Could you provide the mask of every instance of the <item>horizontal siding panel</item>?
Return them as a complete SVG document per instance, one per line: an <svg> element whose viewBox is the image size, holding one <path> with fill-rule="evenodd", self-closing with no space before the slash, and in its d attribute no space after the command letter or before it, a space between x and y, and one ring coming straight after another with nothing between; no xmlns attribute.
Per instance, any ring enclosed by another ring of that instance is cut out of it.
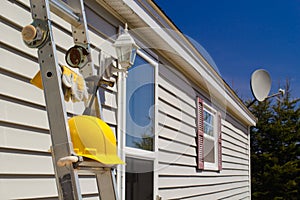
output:
<svg viewBox="0 0 300 200"><path fill-rule="evenodd" d="M159 163L158 167L158 171L159 175L164 175L181 176L197 176L196 169L196 167L187 166L177 165L171 165L167 163Z"/></svg>
<svg viewBox="0 0 300 200"><path fill-rule="evenodd" d="M117 125L116 115L116 111L113 109L103 108L103 121L112 125Z"/></svg>
<svg viewBox="0 0 300 200"><path fill-rule="evenodd" d="M222 146L222 154L230 155L234 155L232 156L243 159L249 159L249 155L246 153L237 152L235 149L229 149L228 147L224 146Z"/></svg>
<svg viewBox="0 0 300 200"><path fill-rule="evenodd" d="M0 23L0 27L2 34L1 33L2 41L9 46L13 47L25 53L31 55L29 56L37 57L37 51L36 49L32 49L27 47L22 40L21 36L21 32L3 23Z"/></svg>
<svg viewBox="0 0 300 200"><path fill-rule="evenodd" d="M246 162L245 165L243 162L243 164L228 162L223 162L222 165L223 168L226 169L241 170L245 170L245 171L249 170L249 167Z"/></svg>
<svg viewBox="0 0 300 200"><path fill-rule="evenodd" d="M223 145L223 146L236 151L236 152L241 153L247 155L248 155L248 148L247 150L248 145L246 146L245 144L245 147L237 146L239 145L234 144L234 140L232 143L230 140L230 142L223 139L222 143Z"/></svg>
<svg viewBox="0 0 300 200"><path fill-rule="evenodd" d="M80 182L79 180L80 187L82 194L82 195L89 194L96 194L98 193L97 182L95 177L90 177L86 178L79 178Z"/></svg>
<svg viewBox="0 0 300 200"><path fill-rule="evenodd" d="M239 141L234 139L230 139L230 136L229 138L228 134L223 133L222 137L224 144L226 144L227 147L233 149L238 149L239 152L247 152L248 150L249 145L247 143L243 143Z"/></svg>
<svg viewBox="0 0 300 200"><path fill-rule="evenodd" d="M201 176L237 176L235 175L242 176L248 176L249 174L249 172L247 171L235 170L229 169L231 170L225 169L224 168L221 172L211 171L197 171L195 167L179 165L173 165L166 163L159 163L158 168L158 172L160 176L193 176L197 177Z"/></svg>
<svg viewBox="0 0 300 200"><path fill-rule="evenodd" d="M180 108L183 112L190 114L189 115L191 116L195 118L196 118L196 108L190 105L183 101L182 101L177 97L175 95L168 92L163 88L162 87L158 87L158 93L159 99L163 99L164 101L169 102L173 104L180 105L176 107ZM160 110L160 107L159 108Z"/></svg>
<svg viewBox="0 0 300 200"><path fill-rule="evenodd" d="M180 99L188 104L193 107L196 108L196 104L195 100L196 96L195 92L194 95L192 94L191 93L192 97L183 91L188 91L186 90L182 90L182 88L178 88L171 84L169 81L165 80L165 78L161 76L159 76L158 79L158 84L166 90L172 94L174 94L175 97Z"/></svg>
<svg viewBox="0 0 300 200"><path fill-rule="evenodd" d="M249 188L247 187L240 187L238 188L231 188L230 190L226 190L210 193L205 193L205 194L200 196L188 197L187 197L183 199L190 200L197 200L220 199L231 199L229 200L236 199L250 199L249 190Z"/></svg>
<svg viewBox="0 0 300 200"><path fill-rule="evenodd" d="M57 14L51 13L51 18L63 27L68 27L71 25L65 21L61 18L56 15ZM15 0L15 2L22 5L23 6L27 7L29 10L30 6L30 1L28 0ZM19 19L18 14L15 19L14 20L14 21L18 21L23 22L23 25L28 25L21 20L25 20L23 19ZM18 4L10 3L14 5L11 5L19 8L17 9L21 9L25 10L23 12L27 11L17 5ZM29 17L32 21L31 15L30 11L29 13L28 11L29 15ZM30 23L33 21L28 22ZM21 10L17 11L20 12L20 11Z"/></svg>
<svg viewBox="0 0 300 200"><path fill-rule="evenodd" d="M228 184L236 182L244 181L248 182L248 176L227 176L225 177L221 176L209 177L205 176L199 177L171 177L167 176L165 177L160 177L159 180L158 185L160 189L167 188L189 187L198 186L204 187L214 185Z"/></svg>
<svg viewBox="0 0 300 200"><path fill-rule="evenodd" d="M10 86L8 87L1 87L0 90L0 94L2 94L13 98L22 100L33 103L39 105L45 105L43 90L39 89L35 86L31 84L28 82L21 81L17 79L7 76L0 74L0 84Z"/></svg>
<svg viewBox="0 0 300 200"><path fill-rule="evenodd" d="M43 91L28 82L26 82L7 76L0 74L0 84L5 85L9 85L9 87L2 87L0 90L0 94L2 94L9 97L23 101L29 102L30 104L34 104L45 107L45 103ZM75 114L80 114L83 112L84 108L84 103L74 103L71 101L67 102L66 103L66 108L67 112Z"/></svg>
<svg viewBox="0 0 300 200"><path fill-rule="evenodd" d="M2 62L1 60L0 68L13 73L16 74L18 74L29 79L33 78L39 69L39 67L38 63L32 60L19 55L13 52L7 50L3 48L0 48L0 55Z"/></svg>
<svg viewBox="0 0 300 200"><path fill-rule="evenodd" d="M100 198L98 197L94 197L86 196L88 197L84 197L81 199L86 200L100 200Z"/></svg>
<svg viewBox="0 0 300 200"><path fill-rule="evenodd" d="M234 199L245 200L249 200L251 199L251 195L249 191L250 191L248 187L242 187L244 188L239 188L234 190L230 190L230 191L223 195L222 200L229 200Z"/></svg>
<svg viewBox="0 0 300 200"><path fill-rule="evenodd" d="M32 20L31 13L15 4L8 1L5 1L6 8L3 5L2 9L5 10L4 16L15 23L22 27L32 23ZM59 30L54 26L52 26L53 34L55 43L59 46L63 48L66 48L71 46L69 45L73 43L73 39ZM69 29L69 33L71 30L71 25L65 22L59 17L52 13L51 12L51 16L52 20L59 24L61 26ZM19 38L21 39L21 34L20 32ZM18 15L14 14L18 12Z"/></svg>
<svg viewBox="0 0 300 200"><path fill-rule="evenodd" d="M55 178L39 176L27 177L18 176L14 177L0 177L0 193L2 199L30 199L51 198L57 198L57 194L56 183ZM80 178L79 181L81 190L83 195L93 194L97 194L97 186L95 178L91 177L92 178ZM95 199L95 197L92 198Z"/></svg>
<svg viewBox="0 0 300 200"><path fill-rule="evenodd" d="M90 31L89 32L89 36L91 44L92 44L99 49L100 49L104 52L108 54L113 56L115 58L117 57L116 54L115 48L112 46L112 42L111 42L108 40L102 39L104 38L98 37L100 36Z"/></svg>
<svg viewBox="0 0 300 200"><path fill-rule="evenodd" d="M48 152L48 149L49 151L51 145L51 141L50 134L48 134L48 130L44 129L37 129L29 126L18 125L16 128L16 124L6 123L1 122L3 123L0 123L0 147L4 148L20 150L25 150L41 152ZM115 127L111 127L114 132L115 132ZM39 142L34 142L37 141Z"/></svg>
<svg viewBox="0 0 300 200"><path fill-rule="evenodd" d="M25 127L16 128L12 127L8 127L4 125L0 125L0 148L6 148L24 150L28 150L42 152L46 152L50 149L51 143L50 135L48 134L42 133L37 130L32 129L25 129Z"/></svg>
<svg viewBox="0 0 300 200"><path fill-rule="evenodd" d="M24 26L32 23L31 13L18 6L18 5L8 0L4 1L2 1L2 5L0 9L1 14L6 18L7 18L23 27ZM21 34L20 37L21 39ZM19 14L16 14L17 13Z"/></svg>
<svg viewBox="0 0 300 200"><path fill-rule="evenodd" d="M1 198L6 199L23 199L30 198L35 199L49 197L55 197L57 196L57 192L55 178L41 177L37 177L39 178L32 177L24 178L16 176L17 177L0 178L0 190Z"/></svg>
<svg viewBox="0 0 300 200"><path fill-rule="evenodd" d="M187 144L187 145L196 147L196 140L194 136L188 135L184 133L171 129L165 126L158 126L158 130L159 136L160 137L166 138L167 140L171 140Z"/></svg>
<svg viewBox="0 0 300 200"><path fill-rule="evenodd" d="M179 130L179 131L187 134L188 135L195 136L196 132L196 128L186 124L182 121L177 120L173 118L172 118L164 113L158 112L158 121L161 127L162 126L167 126L173 128L171 129Z"/></svg>
<svg viewBox="0 0 300 200"><path fill-rule="evenodd" d="M242 147L246 145L248 145L248 139L246 138L242 138L238 133L231 131L227 131L229 130L223 127L222 129L223 135L223 139L225 139L225 140L233 142Z"/></svg>
<svg viewBox="0 0 300 200"><path fill-rule="evenodd" d="M231 155L227 155L223 154L222 157L223 162L231 162L241 164L248 164L249 161L248 160L245 156L245 158L241 158L235 157Z"/></svg>
<svg viewBox="0 0 300 200"><path fill-rule="evenodd" d="M187 165L191 166L196 167L196 158L192 156L188 156L183 154L173 153L160 151L158 154L158 161L161 162L165 163L169 163L173 165L179 164L183 165Z"/></svg>
<svg viewBox="0 0 300 200"><path fill-rule="evenodd" d="M0 121L23 125L35 127L43 129L49 129L48 121L47 117L47 113L43 110L36 109L26 106L13 102L11 102L0 99Z"/></svg>
<svg viewBox="0 0 300 200"><path fill-rule="evenodd" d="M248 140L248 136L247 134L243 132L239 129L235 127L229 122L224 120L223 122L223 126L224 132L232 132L236 134L235 137L238 137L236 138L242 141L246 140L246 141ZM229 131L226 131L227 130Z"/></svg>
<svg viewBox="0 0 300 200"><path fill-rule="evenodd" d="M85 3L85 7L86 17L89 24L89 25L93 27L93 29L101 31L101 34L105 35L103 36L106 37L116 37L117 31L117 27L111 24L110 22L112 19L112 18L109 13L104 9L99 4L92 1L86 0ZM117 19L114 24L118 24L118 23Z"/></svg>
<svg viewBox="0 0 300 200"><path fill-rule="evenodd" d="M245 182L237 182L225 184L215 185L203 187L196 186L183 188L177 188L166 190L159 190L159 192L164 199L181 199L190 197L194 196L198 196L198 199L215 199L222 198L222 196L233 192L231 191L234 190L241 188L247 187L247 181ZM209 194L204 196L203 197L204 194Z"/></svg>
<svg viewBox="0 0 300 200"><path fill-rule="evenodd" d="M178 120L182 121L187 124L195 128L196 128L196 123L195 118L192 117L183 112L182 113L182 109L180 103L173 102L167 101L171 103L169 104L168 104L165 102L160 100L158 103L158 107L160 111L177 119ZM174 108L175 107L177 108Z"/></svg>
<svg viewBox="0 0 300 200"><path fill-rule="evenodd" d="M113 92L106 90L105 89L104 94L102 97L104 99L102 103L103 104L110 107L114 109L117 109L117 96L116 92Z"/></svg>
<svg viewBox="0 0 300 200"><path fill-rule="evenodd" d="M161 65L159 65L159 76L158 83L172 93L176 94L177 96L188 103L194 107L196 107L195 102L196 97L196 93L192 86L184 76L173 68L168 70L167 66Z"/></svg>
<svg viewBox="0 0 300 200"><path fill-rule="evenodd" d="M25 53L29 54L29 55L37 58L37 51L36 49L32 49L27 47L22 40L21 36L21 32L13 28L2 23L0 23L0 28L2 32L2 38L6 45L13 47ZM62 62L64 61L65 54L64 54L59 51L56 53L58 60Z"/></svg>
<svg viewBox="0 0 300 200"><path fill-rule="evenodd" d="M163 140L165 139L159 139L158 142L158 146L160 150L167 150L167 151L176 153L189 155L192 156L196 156L196 149L194 147L188 146L184 144L173 141Z"/></svg>
<svg viewBox="0 0 300 200"><path fill-rule="evenodd" d="M1 160L0 171L1 174L37 174L52 175L54 174L53 169L52 158L50 154L50 152L48 156L44 155L34 155L33 152L24 152L20 153L8 152L10 153L5 152L1 152L4 149L0 149L0 155Z"/></svg>

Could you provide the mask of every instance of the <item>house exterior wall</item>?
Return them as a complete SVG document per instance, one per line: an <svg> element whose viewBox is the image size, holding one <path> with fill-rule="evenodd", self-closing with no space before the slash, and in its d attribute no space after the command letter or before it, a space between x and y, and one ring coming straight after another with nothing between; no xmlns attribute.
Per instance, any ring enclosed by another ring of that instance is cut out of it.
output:
<svg viewBox="0 0 300 200"><path fill-rule="evenodd" d="M29 82L39 70L37 50L28 48L23 42L21 36L22 27L32 22L29 0L11 1L4 0L1 4L1 20L0 24L1 34L1 40L0 57L2 61L0 68L0 114L0 193L1 199L22 199L57 198L56 184L55 180L51 155L49 151L51 143L45 103L43 91L37 88ZM117 27L113 26L96 14L93 10L95 7L86 5L87 17L90 24L90 29L89 33L92 49L92 57L95 65L100 66L99 59L102 53L110 54L114 54L113 48L109 45L103 43L103 38L112 36L117 33ZM65 63L64 58L65 51L73 45L73 40L71 36L71 26L59 17L52 13L54 39L57 46L57 56L60 64ZM115 86L102 92L104 98L102 104L104 121L108 123L114 132L116 132L117 126L116 118L117 104L117 88ZM97 191L97 186L95 178L89 174L82 174L80 177L80 183L83 196L98 199ZM69 102L66 105L68 116L76 115L82 113L85 106L81 103L73 103ZM101 38L96 30L100 27L106 27L105 32L101 32ZM98 47L102 45L101 50Z"/></svg>
<svg viewBox="0 0 300 200"><path fill-rule="evenodd" d="M200 89L194 88L190 82L176 71L168 69L165 65L160 65L159 72L159 104L159 138L158 140L159 152L158 156L159 164L158 172L159 176L158 184L159 190L159 195L164 199L250 199L250 181L249 136L247 133L247 128L232 118L228 112L222 120L222 163L223 167L221 171L197 170L197 163L196 158L197 154L196 131L196 98L199 93ZM203 97L204 102L210 103L210 98Z"/></svg>
<svg viewBox="0 0 300 200"><path fill-rule="evenodd" d="M2 199L57 199L57 194L51 156L49 149L51 144L45 103L43 92L28 82L39 71L38 59L36 49L31 49L25 46L21 38L22 27L32 22L29 0L20 0L12 1L4 0L0 8L1 16L0 28L1 32L0 65L0 123L0 195ZM222 116L222 148L223 168L220 172L205 170L201 171L197 170L196 115L196 97L200 96L209 104L213 103L208 94L202 90L171 65L158 64L158 68L156 99L157 97L156 130L157 134L155 144L158 155L155 159L154 188L154 200L157 195L165 199L216 199L220 198L237 199L250 199L250 181L249 138L247 125L239 121L230 112ZM92 49L92 57L95 65L99 67L101 56L105 54L116 56L109 38L115 39L118 30L118 26L122 24L119 19L92 0L85 1L87 19L89 24L89 33ZM60 63L64 63L64 54L73 44L70 25L52 13L54 39L57 45L57 55ZM118 106L117 95L118 91L116 86L102 91L103 97L102 105L104 121L108 123L116 134L118 129L117 116ZM83 197L87 199L98 199L96 180L90 173L80 174L80 183ZM68 116L80 114L84 111L83 103L66 103Z"/></svg>

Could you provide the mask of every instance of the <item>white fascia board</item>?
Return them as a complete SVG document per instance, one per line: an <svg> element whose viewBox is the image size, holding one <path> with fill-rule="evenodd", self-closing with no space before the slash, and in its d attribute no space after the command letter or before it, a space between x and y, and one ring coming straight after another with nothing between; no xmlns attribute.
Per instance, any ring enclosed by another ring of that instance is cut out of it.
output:
<svg viewBox="0 0 300 200"><path fill-rule="evenodd" d="M223 86L223 82L220 82L220 80L212 74L197 57L195 61L195 56L192 57L190 53L189 53L173 38L158 24L135 2L132 0L123 0L123 2L137 14L149 27L167 43L172 47L174 52L181 56L186 62L198 72L201 77L205 79L206 82L211 88L212 95L217 96L223 95L221 96L227 100L227 106L230 106L232 110L251 125L255 125L256 123L254 119L249 116L235 100L230 96L227 93L222 86Z"/></svg>

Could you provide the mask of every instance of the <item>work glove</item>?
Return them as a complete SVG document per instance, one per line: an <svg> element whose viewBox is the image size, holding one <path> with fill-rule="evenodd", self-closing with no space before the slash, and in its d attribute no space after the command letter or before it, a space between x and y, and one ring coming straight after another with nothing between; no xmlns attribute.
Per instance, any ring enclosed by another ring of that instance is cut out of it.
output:
<svg viewBox="0 0 300 200"><path fill-rule="evenodd" d="M64 99L67 101L72 100L73 102L77 102L84 101L88 99L88 94L86 84L84 79L81 74L74 71L65 66L61 65L62 73L62 87L64 95ZM40 71L39 71L30 82L34 85L41 89L43 89L41 75Z"/></svg>
<svg viewBox="0 0 300 200"><path fill-rule="evenodd" d="M83 77L80 73L77 73L69 68L65 66L61 66L62 70L62 80L64 95L64 99L67 101L71 100L70 99L74 102L78 102L83 101L88 99L88 94L86 85L85 81Z"/></svg>

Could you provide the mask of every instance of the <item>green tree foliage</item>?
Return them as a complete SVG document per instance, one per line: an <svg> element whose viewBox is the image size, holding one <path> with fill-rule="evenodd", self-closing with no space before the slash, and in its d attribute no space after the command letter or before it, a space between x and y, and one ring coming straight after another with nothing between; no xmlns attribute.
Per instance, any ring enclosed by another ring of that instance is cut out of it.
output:
<svg viewBox="0 0 300 200"><path fill-rule="evenodd" d="M300 199L300 107L299 109L300 99L292 99L291 95L289 82L287 80L285 87L286 94L282 97L275 99L257 103L250 108L253 114L257 117L258 121L256 127L251 127L251 154L252 198L257 199Z"/></svg>
<svg viewBox="0 0 300 200"><path fill-rule="evenodd" d="M146 150L153 151L153 145L154 137L153 135L144 133L143 135L142 133L142 139L141 137L140 141L137 142L136 140L134 143L135 147L137 147L137 148Z"/></svg>

